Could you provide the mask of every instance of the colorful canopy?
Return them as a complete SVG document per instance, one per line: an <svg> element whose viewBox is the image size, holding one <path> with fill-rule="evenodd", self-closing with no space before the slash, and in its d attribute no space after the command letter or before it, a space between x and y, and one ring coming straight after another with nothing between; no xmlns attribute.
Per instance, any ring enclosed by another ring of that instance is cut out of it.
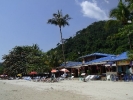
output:
<svg viewBox="0 0 133 100"><path fill-rule="evenodd" d="M52 68L51 72L54 73L58 71L59 70L53 69Z"/></svg>
<svg viewBox="0 0 133 100"><path fill-rule="evenodd" d="M64 68L59 71L68 72L70 71L66 69Z"/></svg>
<svg viewBox="0 0 133 100"><path fill-rule="evenodd" d="M33 71L28 74L33 75L37 74L37 72L35 71Z"/></svg>

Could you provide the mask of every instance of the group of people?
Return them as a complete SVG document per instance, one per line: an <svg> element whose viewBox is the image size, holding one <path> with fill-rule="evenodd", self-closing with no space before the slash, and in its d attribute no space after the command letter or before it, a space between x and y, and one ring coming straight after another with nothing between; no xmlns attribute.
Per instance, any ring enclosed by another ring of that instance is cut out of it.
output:
<svg viewBox="0 0 133 100"><path fill-rule="evenodd" d="M68 74L64 72L60 77L62 79L68 78ZM54 73L52 73L51 76L51 80L52 82L55 78L56 80L56 77Z"/></svg>

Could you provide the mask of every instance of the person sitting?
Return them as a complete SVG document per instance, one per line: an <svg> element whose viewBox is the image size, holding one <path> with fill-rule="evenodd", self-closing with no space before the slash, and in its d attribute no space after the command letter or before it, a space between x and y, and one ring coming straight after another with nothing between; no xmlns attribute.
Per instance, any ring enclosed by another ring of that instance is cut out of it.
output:
<svg viewBox="0 0 133 100"><path fill-rule="evenodd" d="M64 78L66 78L67 74L65 73L61 76Z"/></svg>

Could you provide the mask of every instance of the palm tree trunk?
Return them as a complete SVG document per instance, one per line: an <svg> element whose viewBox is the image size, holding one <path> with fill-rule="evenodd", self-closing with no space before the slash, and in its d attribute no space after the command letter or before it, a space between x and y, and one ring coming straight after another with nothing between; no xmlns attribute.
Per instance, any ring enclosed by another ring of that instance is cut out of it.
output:
<svg viewBox="0 0 133 100"><path fill-rule="evenodd" d="M60 32L62 45L62 49L63 57L65 65L66 67L66 63L64 51L64 44L62 36L61 26L60 28Z"/></svg>

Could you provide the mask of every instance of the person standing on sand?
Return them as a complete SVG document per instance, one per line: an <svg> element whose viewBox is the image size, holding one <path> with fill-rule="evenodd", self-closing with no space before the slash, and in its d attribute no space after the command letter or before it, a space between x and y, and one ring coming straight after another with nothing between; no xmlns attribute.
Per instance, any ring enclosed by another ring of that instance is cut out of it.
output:
<svg viewBox="0 0 133 100"><path fill-rule="evenodd" d="M52 83L55 77L55 74L53 72L51 75L51 79Z"/></svg>

